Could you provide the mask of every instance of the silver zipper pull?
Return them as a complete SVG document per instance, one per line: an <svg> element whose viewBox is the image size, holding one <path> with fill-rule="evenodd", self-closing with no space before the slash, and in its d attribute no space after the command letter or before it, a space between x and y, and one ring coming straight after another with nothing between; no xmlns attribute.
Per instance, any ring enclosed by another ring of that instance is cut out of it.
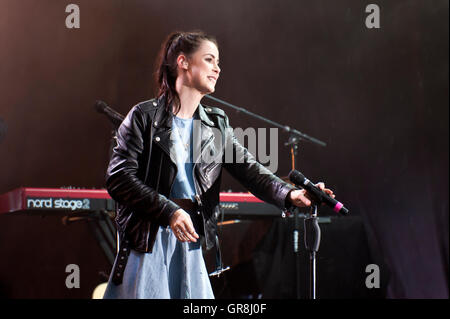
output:
<svg viewBox="0 0 450 319"><path fill-rule="evenodd" d="M198 206L202 206L202 203L199 195L195 195L194 198L196 199Z"/></svg>

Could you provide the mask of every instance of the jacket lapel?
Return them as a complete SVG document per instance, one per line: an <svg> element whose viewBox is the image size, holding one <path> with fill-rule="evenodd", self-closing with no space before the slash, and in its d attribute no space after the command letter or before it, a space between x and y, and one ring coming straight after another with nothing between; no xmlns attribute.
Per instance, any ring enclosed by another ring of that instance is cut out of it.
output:
<svg viewBox="0 0 450 319"><path fill-rule="evenodd" d="M214 138L211 128L214 126L214 122L210 120L202 105L200 103L194 115L193 136L193 145L194 163L198 163L202 152L205 148ZM176 163L174 156L171 156L171 150L173 142L171 139L173 114L168 112L167 111L163 102L159 99L159 106L154 119L153 126L155 127L155 131L153 139L153 142L160 146L160 148L164 151L174 164Z"/></svg>
<svg viewBox="0 0 450 319"><path fill-rule="evenodd" d="M153 124L155 131L153 139L153 143L157 144L164 151L174 164L176 163L175 158L171 154L170 150L172 146L171 134L172 132L172 123L173 115L167 111L164 103L161 97L158 101L158 109L154 118Z"/></svg>

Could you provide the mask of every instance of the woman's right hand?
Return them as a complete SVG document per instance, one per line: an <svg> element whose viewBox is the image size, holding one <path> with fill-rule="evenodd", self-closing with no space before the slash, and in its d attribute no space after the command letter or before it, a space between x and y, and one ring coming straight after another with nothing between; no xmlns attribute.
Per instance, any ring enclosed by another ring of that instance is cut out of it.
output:
<svg viewBox="0 0 450 319"><path fill-rule="evenodd" d="M179 241L184 242L196 242L199 236L195 231L192 221L188 213L187 213L182 209L178 209L172 216L170 220L170 226L173 232Z"/></svg>

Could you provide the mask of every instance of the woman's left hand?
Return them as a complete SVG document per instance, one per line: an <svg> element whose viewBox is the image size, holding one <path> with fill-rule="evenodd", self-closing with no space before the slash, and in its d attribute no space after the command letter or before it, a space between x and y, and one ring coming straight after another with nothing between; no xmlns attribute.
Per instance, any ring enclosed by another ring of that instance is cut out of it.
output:
<svg viewBox="0 0 450 319"><path fill-rule="evenodd" d="M307 207L311 205L313 198L303 189L298 189L290 192L289 196L289 200L290 200L292 204L298 207ZM332 190L325 188L325 184L321 182L320 182L315 185L315 186L322 190L324 192L328 195L334 198L335 196Z"/></svg>

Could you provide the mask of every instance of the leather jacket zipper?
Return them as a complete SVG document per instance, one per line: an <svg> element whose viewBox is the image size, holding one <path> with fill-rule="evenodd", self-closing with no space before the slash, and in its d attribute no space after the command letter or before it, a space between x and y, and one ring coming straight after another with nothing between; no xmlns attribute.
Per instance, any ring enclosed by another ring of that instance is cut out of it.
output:
<svg viewBox="0 0 450 319"><path fill-rule="evenodd" d="M196 195L194 196L196 200L198 205L201 206L202 204L199 194L200 193L198 188L197 182L195 178L195 169L197 165L197 161L194 163L192 172L195 190ZM205 149L209 144L213 138L213 135L211 135L205 143L203 147L200 152L200 157L197 159L199 160L202 158L203 152Z"/></svg>
<svg viewBox="0 0 450 319"><path fill-rule="evenodd" d="M201 213L201 208L203 204L201 200L199 189L199 186L197 185L197 181L195 178L195 170L197 165L196 161L193 166L193 170L192 171L194 184L195 190L196 193L194 197L196 201L199 208L201 215L202 220L203 218L203 231L206 237L207 232L206 229L206 224L203 213ZM200 156L199 160L202 158L203 152L209 144L213 138L212 134L210 137L204 145L200 152Z"/></svg>

